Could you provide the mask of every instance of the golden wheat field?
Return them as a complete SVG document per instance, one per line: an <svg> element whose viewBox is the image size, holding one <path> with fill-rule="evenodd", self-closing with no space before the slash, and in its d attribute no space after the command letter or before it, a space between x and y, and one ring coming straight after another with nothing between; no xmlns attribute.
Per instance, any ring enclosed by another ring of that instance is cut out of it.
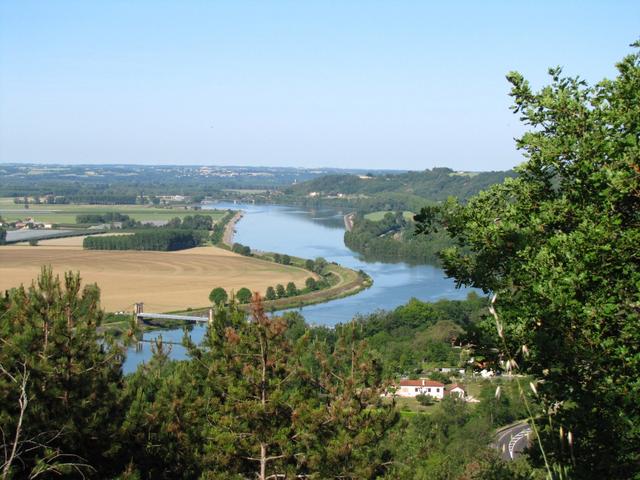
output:
<svg viewBox="0 0 640 480"><path fill-rule="evenodd" d="M84 283L97 283L101 290L102 306L108 311L131 311L135 302L144 302L146 311L164 312L206 306L209 293L213 288L220 286L230 291L246 287L263 295L267 287L292 281L300 288L304 288L304 283L310 272L296 267L286 266L253 258L241 256L216 247L201 247L175 252L129 251L105 251L83 250L78 238L41 241L39 246L0 246L0 292L22 284L28 287L44 265L51 265L55 273L61 274L66 271L79 271Z"/></svg>

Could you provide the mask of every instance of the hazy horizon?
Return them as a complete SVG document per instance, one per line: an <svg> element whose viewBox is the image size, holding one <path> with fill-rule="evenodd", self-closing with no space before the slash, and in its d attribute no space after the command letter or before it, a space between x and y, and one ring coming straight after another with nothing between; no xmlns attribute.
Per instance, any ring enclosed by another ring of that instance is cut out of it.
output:
<svg viewBox="0 0 640 480"><path fill-rule="evenodd" d="M614 64L631 51L628 45L638 39L639 2L625 1L615 3L581 2L511 4L506 2L459 2L454 5L431 5L420 2L347 2L333 5L323 2L114 2L104 3L23 1L0 3L0 163L183 165L421 170L438 166L467 171L508 170L523 161L512 140L523 131L516 116L511 113L505 73L517 69L537 88L547 83L546 68L562 64L566 75L578 75L591 83L616 75Z"/></svg>

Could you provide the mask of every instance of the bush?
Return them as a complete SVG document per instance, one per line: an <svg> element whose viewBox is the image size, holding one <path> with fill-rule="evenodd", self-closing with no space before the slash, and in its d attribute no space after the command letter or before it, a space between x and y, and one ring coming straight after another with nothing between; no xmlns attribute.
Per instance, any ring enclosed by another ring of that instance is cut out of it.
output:
<svg viewBox="0 0 640 480"><path fill-rule="evenodd" d="M418 394L415 398L420 405L425 406L429 406L434 404L434 400L432 396L423 394Z"/></svg>

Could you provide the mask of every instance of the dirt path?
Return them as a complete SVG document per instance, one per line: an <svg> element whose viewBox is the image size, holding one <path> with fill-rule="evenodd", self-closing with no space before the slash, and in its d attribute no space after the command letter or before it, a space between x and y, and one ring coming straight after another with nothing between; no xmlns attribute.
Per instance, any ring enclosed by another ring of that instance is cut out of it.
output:
<svg viewBox="0 0 640 480"><path fill-rule="evenodd" d="M235 226L238 221L242 218L244 214L242 211L238 211L227 224L224 231L223 238L223 243L230 247L233 245L233 240L235 232Z"/></svg>

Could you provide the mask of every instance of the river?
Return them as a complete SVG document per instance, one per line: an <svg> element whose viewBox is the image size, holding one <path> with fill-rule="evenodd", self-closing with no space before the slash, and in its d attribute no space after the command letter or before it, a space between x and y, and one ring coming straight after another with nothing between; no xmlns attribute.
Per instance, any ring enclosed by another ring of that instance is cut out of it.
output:
<svg viewBox="0 0 640 480"><path fill-rule="evenodd" d="M345 212L334 209L305 209L273 205L215 203L202 207L207 208L244 210L245 215L236 225L235 241L247 245L256 250L284 253L304 258L313 258L321 257L356 270L363 270L372 277L374 283L372 287L353 296L302 308L301 312L309 324L333 326L337 323L348 321L357 314L366 314L379 309L392 309L405 303L413 297L426 301L441 299L462 299L466 297L468 290L456 289L453 280L445 278L443 271L439 268L427 265L414 266L402 263L366 262L345 246L343 241L344 229L343 216ZM124 367L125 373L133 371L140 363L149 359L152 353L147 343L140 352L130 348ZM161 334L165 341L180 342L183 335L182 328L144 334L146 340ZM191 330L191 336L197 342L202 336L206 327L195 325ZM185 356L183 346L172 345L172 357L179 359Z"/></svg>

